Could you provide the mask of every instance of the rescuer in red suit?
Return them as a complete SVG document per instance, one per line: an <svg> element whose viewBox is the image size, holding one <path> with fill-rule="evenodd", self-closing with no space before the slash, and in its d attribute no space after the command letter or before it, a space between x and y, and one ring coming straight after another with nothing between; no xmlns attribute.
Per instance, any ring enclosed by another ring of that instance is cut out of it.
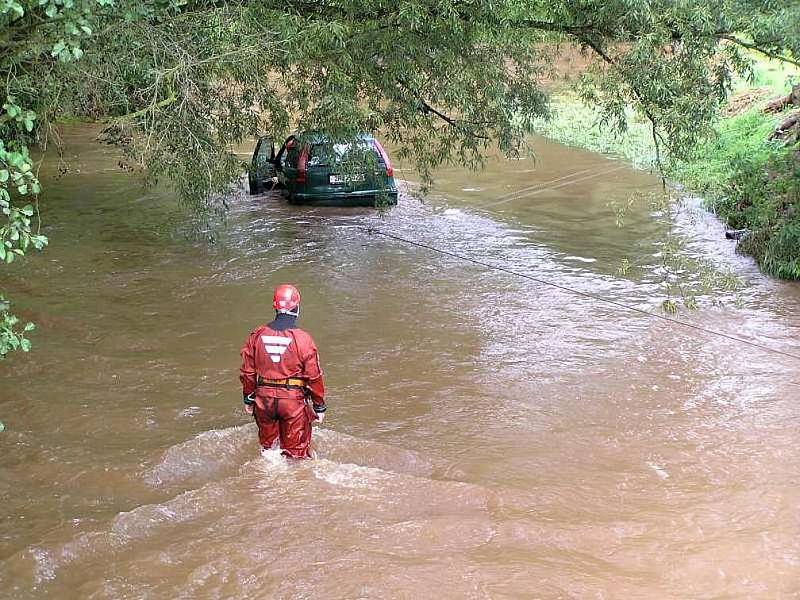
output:
<svg viewBox="0 0 800 600"><path fill-rule="evenodd" d="M298 459L310 457L311 423L315 420L322 422L325 413L324 386L316 345L309 334L295 325L300 305L300 293L294 286L283 284L275 289L273 305L277 315L273 321L252 331L241 350L242 364L240 373L245 411L253 415L258 427L260 445L265 449L279 446L284 455Z"/></svg>

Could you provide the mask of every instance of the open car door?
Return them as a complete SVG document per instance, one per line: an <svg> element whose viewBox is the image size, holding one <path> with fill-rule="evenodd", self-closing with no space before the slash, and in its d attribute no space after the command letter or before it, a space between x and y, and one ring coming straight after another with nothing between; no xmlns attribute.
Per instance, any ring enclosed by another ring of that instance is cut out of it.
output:
<svg viewBox="0 0 800 600"><path fill-rule="evenodd" d="M272 189L277 182L277 173L275 165L275 145L271 138L265 137L260 137L256 145L251 162L248 178L250 194L258 194L264 191Z"/></svg>

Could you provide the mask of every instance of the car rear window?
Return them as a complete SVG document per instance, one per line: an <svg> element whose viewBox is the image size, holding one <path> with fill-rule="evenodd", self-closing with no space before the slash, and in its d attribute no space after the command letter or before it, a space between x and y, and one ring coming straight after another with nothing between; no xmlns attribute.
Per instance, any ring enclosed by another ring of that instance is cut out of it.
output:
<svg viewBox="0 0 800 600"><path fill-rule="evenodd" d="M362 164L365 162L374 160L377 165L382 164L381 156L370 142L366 141L354 144L352 143L332 143L316 144L312 146L310 153L308 164L310 166L325 166L342 164L351 161Z"/></svg>

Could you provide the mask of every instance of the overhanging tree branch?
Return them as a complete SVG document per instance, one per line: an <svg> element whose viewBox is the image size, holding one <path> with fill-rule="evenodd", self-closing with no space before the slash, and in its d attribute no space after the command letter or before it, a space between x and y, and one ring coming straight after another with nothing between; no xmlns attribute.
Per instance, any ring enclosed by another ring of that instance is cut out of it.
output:
<svg viewBox="0 0 800 600"><path fill-rule="evenodd" d="M773 52L755 43L747 42L736 36L729 33L719 33L715 35L719 39L724 39L744 48L755 51L768 57L777 60L800 67L800 61L794 59L785 55Z"/></svg>
<svg viewBox="0 0 800 600"><path fill-rule="evenodd" d="M425 100L422 98L418 97L418 100L422 106L422 113L431 113L435 115L452 126L464 130L464 125L468 122L459 121L443 113L432 106ZM473 130L469 130L469 135L477 139L489 140L488 136L479 134Z"/></svg>
<svg viewBox="0 0 800 600"><path fill-rule="evenodd" d="M476 124L455 119L435 108L426 100L422 96L422 95L414 90L404 81L397 76L396 83L412 95L420 105L419 110L425 114L433 114L453 127L465 132L472 137L478 139L489 140L488 136L482 135L464 126Z"/></svg>
<svg viewBox="0 0 800 600"><path fill-rule="evenodd" d="M662 139L658 129L658 124L657 120L647 106L643 95L636 86L629 82L627 82L630 89L639 103L646 117L651 125L652 136L655 148L656 156L656 164L661 172L663 172L660 147ZM579 36L579 40L599 56L608 64L614 68L618 66L615 60L609 55L596 43L587 36Z"/></svg>

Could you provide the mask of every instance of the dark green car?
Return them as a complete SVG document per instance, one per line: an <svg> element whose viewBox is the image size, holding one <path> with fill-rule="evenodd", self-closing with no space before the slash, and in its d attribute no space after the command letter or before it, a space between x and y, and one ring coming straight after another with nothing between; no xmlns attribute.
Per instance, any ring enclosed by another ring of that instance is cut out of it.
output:
<svg viewBox="0 0 800 600"><path fill-rule="evenodd" d="M380 143L372 135L362 134L352 143L336 143L319 133L310 133L287 138L277 153L269 140L262 138L256 147L250 173L250 192L255 193L274 187L280 187L290 203L343 206L373 206L379 204L396 204L398 193L390 160Z"/></svg>

